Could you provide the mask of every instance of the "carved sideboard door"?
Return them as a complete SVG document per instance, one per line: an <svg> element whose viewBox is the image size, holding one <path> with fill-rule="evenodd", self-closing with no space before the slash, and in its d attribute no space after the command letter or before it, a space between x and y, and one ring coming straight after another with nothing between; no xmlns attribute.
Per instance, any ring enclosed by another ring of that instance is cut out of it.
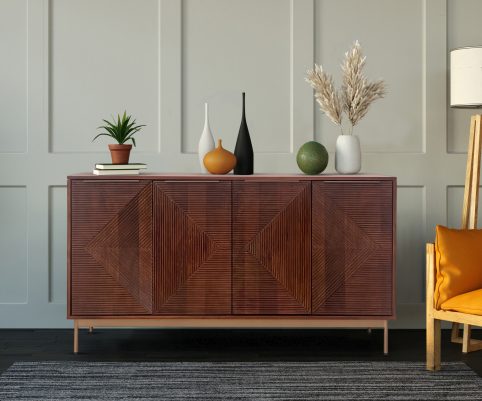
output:
<svg viewBox="0 0 482 401"><path fill-rule="evenodd" d="M150 181L116 181L76 180L71 183L71 267L70 288L71 294L70 315L143 315L152 313L152 196Z"/></svg>
<svg viewBox="0 0 482 401"><path fill-rule="evenodd" d="M311 182L294 182L233 182L233 314L310 314L311 308Z"/></svg>
<svg viewBox="0 0 482 401"><path fill-rule="evenodd" d="M153 184L154 236L154 309L156 314L186 315L223 314L231 314L231 182L190 182L160 181Z"/></svg>
<svg viewBox="0 0 482 401"><path fill-rule="evenodd" d="M312 262L313 314L323 315L376 316L389 316L393 314L393 280L393 192L392 181L343 182L324 181L312 183Z"/></svg>

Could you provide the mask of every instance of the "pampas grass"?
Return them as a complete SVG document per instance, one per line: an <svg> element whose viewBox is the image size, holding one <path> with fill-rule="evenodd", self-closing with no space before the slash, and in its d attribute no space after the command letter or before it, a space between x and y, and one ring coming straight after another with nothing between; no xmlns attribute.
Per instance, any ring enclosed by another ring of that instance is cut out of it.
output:
<svg viewBox="0 0 482 401"><path fill-rule="evenodd" d="M328 117L332 122L338 125L341 125L342 119L342 103L339 95L334 86L334 81L332 76L325 73L321 65L316 65L315 63L314 69L309 71L306 79L315 90L315 98L321 109Z"/></svg>
<svg viewBox="0 0 482 401"><path fill-rule="evenodd" d="M324 112L332 122L341 127L343 115L345 113L353 128L367 113L371 104L376 100L384 97L386 93L386 87L383 80L378 80L370 83L363 73L363 69L367 58L363 56L360 44L356 41L351 50L345 53L345 58L341 66L343 74L343 81L340 91L336 90L332 76L323 71L322 66L316 64L312 70L308 70L306 80L312 87L315 93L315 98L322 112Z"/></svg>

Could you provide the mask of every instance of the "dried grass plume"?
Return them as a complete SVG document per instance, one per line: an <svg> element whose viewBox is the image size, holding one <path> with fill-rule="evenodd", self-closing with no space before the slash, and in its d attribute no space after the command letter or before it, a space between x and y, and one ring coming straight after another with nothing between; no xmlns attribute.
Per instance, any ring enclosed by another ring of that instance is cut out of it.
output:
<svg viewBox="0 0 482 401"><path fill-rule="evenodd" d="M340 97L334 86L334 81L332 76L325 73L321 65L316 65L315 63L314 69L308 71L308 75L306 79L315 90L315 98L319 105L321 110L325 113L332 122L338 125L341 125L342 119L342 107Z"/></svg>
<svg viewBox="0 0 482 401"><path fill-rule="evenodd" d="M351 50L345 53L345 58L341 66L343 74L343 80L341 88L339 91L335 89L332 76L324 72L321 65L315 65L313 70L308 70L306 80L313 87L315 94L315 98L321 109L330 119L334 123L341 126L343 113L345 113L353 128L367 113L370 105L376 100L385 96L386 92L386 87L383 80L378 80L370 83L363 73L363 69L365 65L366 57L363 56L360 44L356 41Z"/></svg>

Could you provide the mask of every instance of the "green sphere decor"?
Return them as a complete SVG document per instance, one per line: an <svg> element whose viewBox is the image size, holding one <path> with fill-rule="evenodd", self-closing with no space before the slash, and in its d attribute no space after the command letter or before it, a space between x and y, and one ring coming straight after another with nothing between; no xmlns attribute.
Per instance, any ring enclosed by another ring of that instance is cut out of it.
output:
<svg viewBox="0 0 482 401"><path fill-rule="evenodd" d="M309 141L301 146L297 154L296 160L300 170L306 174L311 175L319 174L325 170L328 164L329 155L325 147L321 144L315 141Z"/></svg>

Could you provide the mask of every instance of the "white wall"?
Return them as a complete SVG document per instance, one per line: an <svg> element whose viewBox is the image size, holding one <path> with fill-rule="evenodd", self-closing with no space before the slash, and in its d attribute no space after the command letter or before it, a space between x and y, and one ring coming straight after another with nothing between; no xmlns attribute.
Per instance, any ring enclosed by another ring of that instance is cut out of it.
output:
<svg viewBox="0 0 482 401"><path fill-rule="evenodd" d="M482 44L479 16L482 12L482 0L29 0L0 0L0 259L0 327L68 327L66 319L66 174L90 170L95 162L108 160L105 141L91 142L101 119L126 109L148 127L139 135L132 161L147 162L151 171L198 171L196 145L203 126L203 101L211 103L211 123L215 136L222 138L227 148L233 149L239 125L241 91L247 91L247 117L255 149L255 167L257 172L296 172L295 154L299 145L314 138L327 146L332 157L328 170L333 171L333 149L338 130L314 106L311 89L304 81L305 72L316 60L339 77L338 68L345 52L356 38L360 40L368 58L367 71L371 78L385 77L389 92L387 98L376 103L356 131L363 143L363 171L398 176L398 320L392 327L416 327L423 324L424 276L424 242L432 239L435 223L459 226L469 117L470 112L447 109L447 60L449 48Z"/></svg>

